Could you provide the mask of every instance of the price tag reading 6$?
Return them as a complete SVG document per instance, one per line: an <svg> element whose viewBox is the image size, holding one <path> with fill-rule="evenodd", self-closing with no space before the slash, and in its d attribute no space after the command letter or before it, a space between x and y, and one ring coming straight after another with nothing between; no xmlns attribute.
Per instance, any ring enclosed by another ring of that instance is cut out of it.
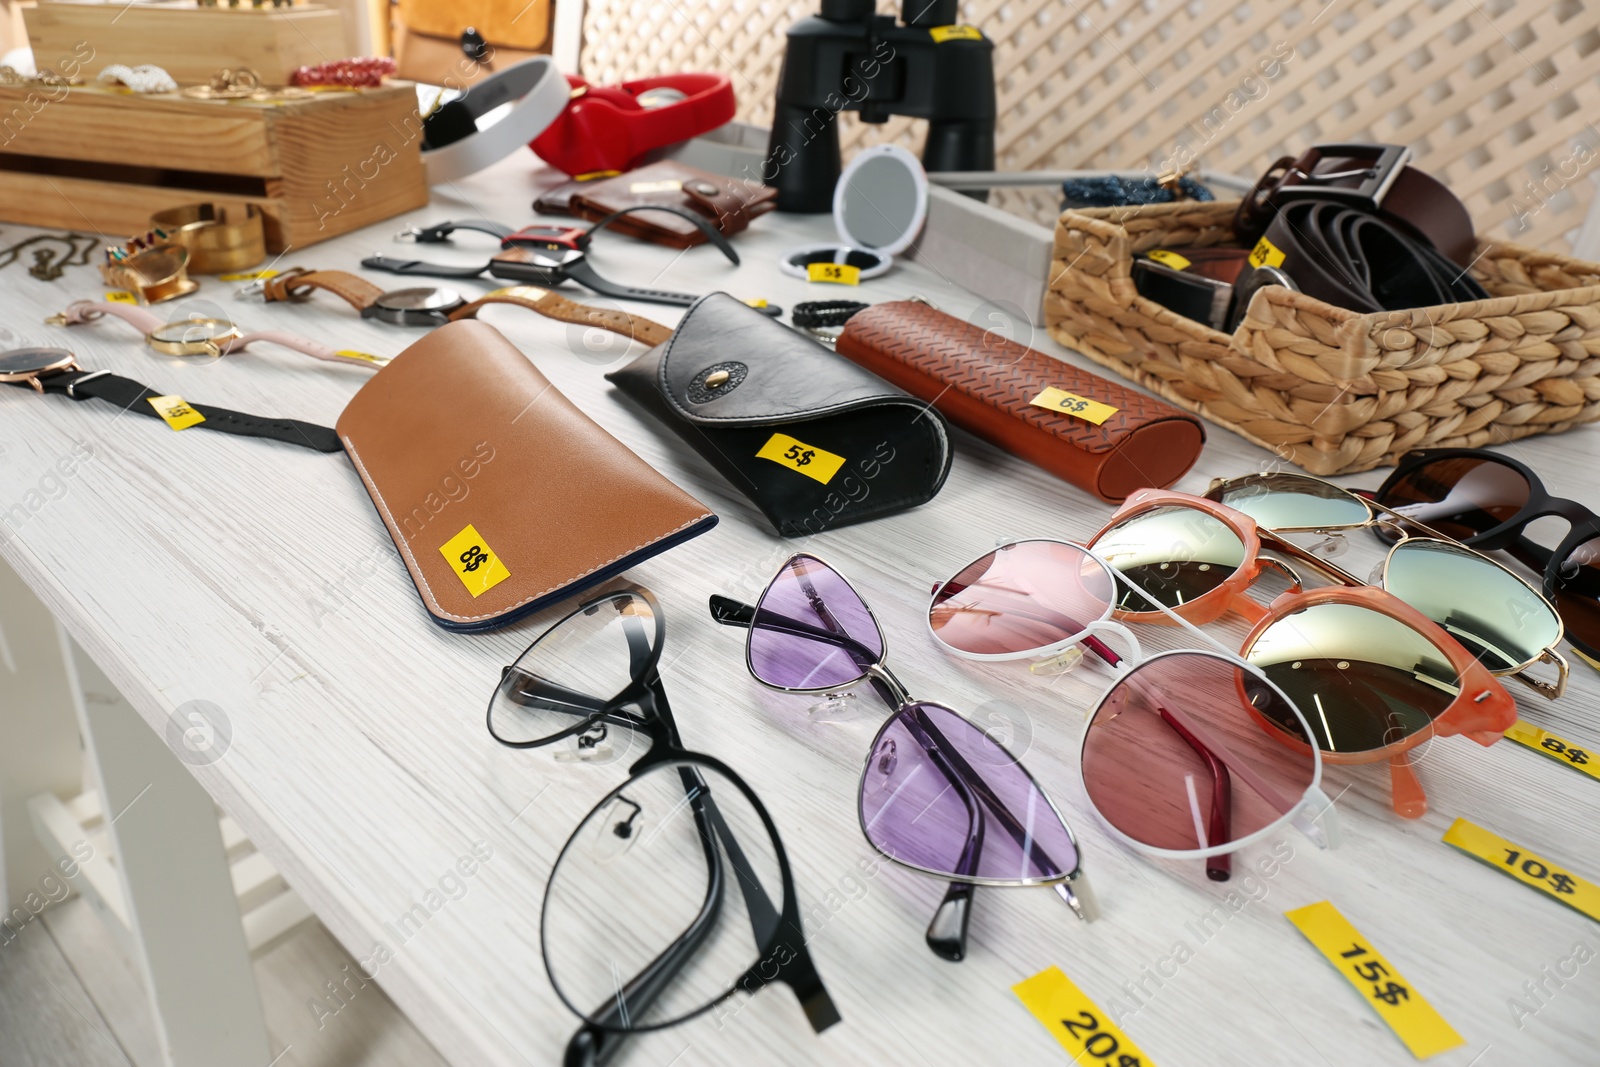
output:
<svg viewBox="0 0 1600 1067"><path fill-rule="evenodd" d="M1464 1044L1464 1039L1420 996L1388 961L1378 953L1331 903L1323 901L1284 914L1325 958L1354 986L1416 1058L1423 1059Z"/></svg>
<svg viewBox="0 0 1600 1067"><path fill-rule="evenodd" d="M1102 1064L1111 1067L1156 1067L1110 1020L1059 968L1053 966L1013 986L1012 990L1039 1022L1044 1025L1079 1065Z"/></svg>
<svg viewBox="0 0 1600 1067"><path fill-rule="evenodd" d="M847 264L825 263L812 263L807 265L807 277L810 282L823 282L855 286L860 284L860 269Z"/></svg>
<svg viewBox="0 0 1600 1067"><path fill-rule="evenodd" d="M757 458L767 459L827 485L838 472L846 461L844 457L807 444L785 434L774 433L756 454Z"/></svg>
<svg viewBox="0 0 1600 1067"><path fill-rule="evenodd" d="M440 552L474 599L511 576L507 567L498 558L472 524L470 524L440 547Z"/></svg>
<svg viewBox="0 0 1600 1067"><path fill-rule="evenodd" d="M1032 405L1039 406L1048 410L1065 413L1100 426L1112 415L1118 412L1118 408L1053 387L1048 387L1030 401Z"/></svg>

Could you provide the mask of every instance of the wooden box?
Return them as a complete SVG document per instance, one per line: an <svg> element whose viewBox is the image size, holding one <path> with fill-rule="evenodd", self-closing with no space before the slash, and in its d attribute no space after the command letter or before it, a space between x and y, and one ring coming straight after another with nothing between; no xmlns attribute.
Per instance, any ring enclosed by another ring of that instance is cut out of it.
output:
<svg viewBox="0 0 1600 1067"><path fill-rule="evenodd" d="M202 201L252 202L264 211L269 251L305 247L427 204L428 190L420 156L421 128L414 85L401 82L375 89L318 93L308 99L284 101L205 101L172 94L140 96L98 87L0 86L0 221L120 236L144 232L154 211Z"/></svg>
<svg viewBox="0 0 1600 1067"><path fill-rule="evenodd" d="M82 61L82 78L91 82L101 69L115 62L132 67L150 63L162 67L182 86L207 83L218 69L253 69L264 85L285 85L295 68L355 53L342 13L316 5L280 8L199 8L191 0L157 4L43 1L23 12L36 67L57 69L75 55ZM81 59L86 49L93 58Z"/></svg>

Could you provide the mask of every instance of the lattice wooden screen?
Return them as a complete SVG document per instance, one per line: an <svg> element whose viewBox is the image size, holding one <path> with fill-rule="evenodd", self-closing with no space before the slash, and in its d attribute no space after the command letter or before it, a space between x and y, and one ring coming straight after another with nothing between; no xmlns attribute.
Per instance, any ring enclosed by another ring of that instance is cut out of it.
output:
<svg viewBox="0 0 1600 1067"><path fill-rule="evenodd" d="M1192 150L1208 168L1254 176L1278 156L1320 140L1376 140L1413 145L1419 165L1448 183L1467 202L1481 231L1561 250L1583 221L1600 166L1600 4L1593 0L1206 0L963 0L962 17L995 39L999 94L998 155L1000 168L1141 168ZM743 120L767 125L787 26L817 6L803 0L587 0L582 67L589 78L610 81L673 70L714 69L733 73ZM871 128L848 116L841 126L845 150L888 140L917 148L921 129L904 119ZM1012 197L1010 203L1046 203L1039 197Z"/></svg>

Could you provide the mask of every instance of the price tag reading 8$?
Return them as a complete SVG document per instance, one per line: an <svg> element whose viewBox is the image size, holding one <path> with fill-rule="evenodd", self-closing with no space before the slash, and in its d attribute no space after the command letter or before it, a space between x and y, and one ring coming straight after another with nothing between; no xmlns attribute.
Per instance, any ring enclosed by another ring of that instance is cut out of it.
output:
<svg viewBox="0 0 1600 1067"><path fill-rule="evenodd" d="M1600 779L1600 753L1591 751L1519 719L1504 735L1508 739L1558 761L1593 778Z"/></svg>
<svg viewBox="0 0 1600 1067"><path fill-rule="evenodd" d="M499 559L473 525L469 524L438 549L474 599L478 597L511 576L508 568Z"/></svg>

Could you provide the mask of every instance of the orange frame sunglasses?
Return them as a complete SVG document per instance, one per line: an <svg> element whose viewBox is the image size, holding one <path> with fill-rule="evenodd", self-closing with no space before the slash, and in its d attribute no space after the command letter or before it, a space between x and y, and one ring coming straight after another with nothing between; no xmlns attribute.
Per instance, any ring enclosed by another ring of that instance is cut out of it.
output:
<svg viewBox="0 0 1600 1067"><path fill-rule="evenodd" d="M1499 740L1518 718L1514 699L1480 661L1431 619L1386 590L1357 583L1349 574L1258 525L1246 514L1212 500L1172 491L1142 490L1130 497L1087 544L1119 571L1154 564L1150 585L1130 575L1135 585L1155 596L1157 584L1179 576L1185 566L1193 584L1207 587L1190 598L1162 602L1191 624L1208 624L1233 611L1252 624L1239 655L1273 673L1273 664L1262 663L1278 645L1294 645L1294 640L1278 641L1311 609L1341 606L1377 614L1426 641L1455 674L1456 695L1443 708L1390 741L1394 726L1383 732L1384 743L1348 752L1322 744L1323 761L1338 764L1362 764L1389 761L1393 810L1411 819L1427 812L1426 795L1407 753L1432 737L1462 734L1487 747ZM1167 546L1132 544L1117 535L1126 532L1131 520L1165 511L1165 531L1176 535ZM1343 585L1306 590L1298 574L1284 562L1261 555L1263 546L1304 563ZM1395 718L1391 706L1355 682L1339 691L1371 718ZM1247 592L1271 568L1284 572L1292 588L1263 605ZM1357 658L1361 634L1349 633L1340 640L1351 649L1347 659L1339 659L1334 648L1311 648L1343 671ZM1119 620L1172 625L1163 611L1120 611ZM1329 740L1333 736L1320 695L1314 692L1303 714L1315 724L1320 714ZM1183 559L1184 554L1202 555L1208 544L1224 549L1214 561ZM1291 746L1310 746L1277 723L1274 733ZM1218 524L1238 541L1239 550L1224 541L1217 545ZM1226 565L1233 568L1219 581L1207 572ZM1180 518L1182 511L1193 512L1196 518ZM1284 685L1291 696L1301 687ZM1273 679L1285 685L1285 672Z"/></svg>

